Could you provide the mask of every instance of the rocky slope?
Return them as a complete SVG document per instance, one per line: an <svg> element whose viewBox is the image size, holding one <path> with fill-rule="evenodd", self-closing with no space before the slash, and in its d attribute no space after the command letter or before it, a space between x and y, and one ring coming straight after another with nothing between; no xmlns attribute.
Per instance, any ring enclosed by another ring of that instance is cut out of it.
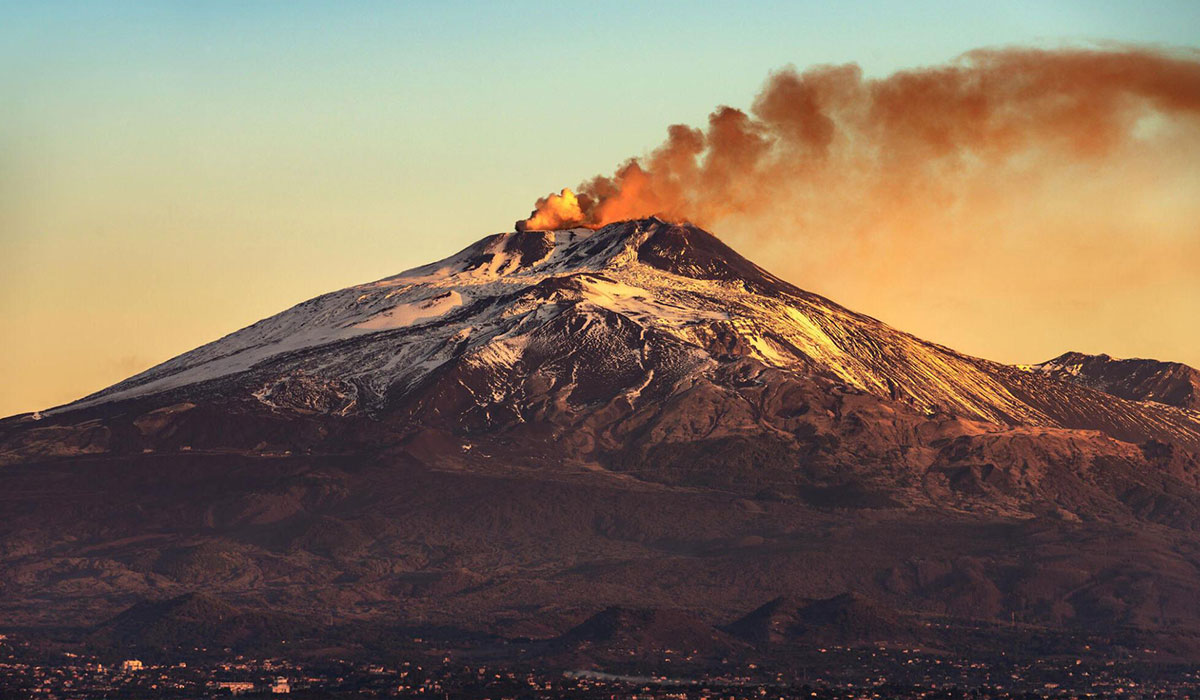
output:
<svg viewBox="0 0 1200 700"><path fill-rule="evenodd" d="M1068 352L1049 361L1032 366L1031 369L1055 378L1087 386L1121 398L1137 401L1152 401L1200 412L1200 372L1184 364L1147 359L1119 359L1104 355L1091 355L1075 352Z"/></svg>
<svg viewBox="0 0 1200 700"><path fill-rule="evenodd" d="M620 388L632 402L643 394L662 396L734 359L819 377L933 414L938 412L1000 424L1097 428L1121 437L1143 438L1162 433L1193 446L1200 445L1194 417L1160 407L1116 402L1060 382L1048 382L917 339L775 278L700 229L649 220L611 225L600 230L530 231L490 236L448 259L379 281L321 296L158 366L58 411L69 411L131 399L217 387L222 396L252 395L265 405L323 412L373 411L404 402L447 371L468 374L481 383L474 401L488 412L526 413L528 381L560 391L569 386L568 400L584 404L599 383ZM1140 403L1146 392L1108 392Z"/></svg>
<svg viewBox="0 0 1200 700"><path fill-rule="evenodd" d="M1126 366L1106 371L1103 385L1044 365L1020 368L973 358L917 338L781 281L698 228L649 219L588 230L507 233L489 237L438 263L313 299L68 406L0 421L0 587L4 614L27 625L96 624L126 631L160 600L205 591L203 611L229 605L242 612L233 639L278 614L467 627L478 633L561 640L572 659L600 622L678 632L699 620L713 629L741 620L756 633L854 640L889 633L911 640L912 620L933 617L963 626L998 621L1153 640L1172 653L1192 654L1200 635L1200 417L1184 402L1163 402L1163 392L1114 390L1113 386L1150 386ZM778 614L759 607L775 599L795 602Z"/></svg>

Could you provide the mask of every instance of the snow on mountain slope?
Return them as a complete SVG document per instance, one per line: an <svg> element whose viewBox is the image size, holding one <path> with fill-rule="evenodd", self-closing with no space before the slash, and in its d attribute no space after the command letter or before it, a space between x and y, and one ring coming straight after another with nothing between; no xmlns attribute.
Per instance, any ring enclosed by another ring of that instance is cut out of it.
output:
<svg viewBox="0 0 1200 700"><path fill-rule="evenodd" d="M700 228L650 219L615 223L598 230L528 231L492 235L446 259L381 280L323 295L171 360L59 411L215 383L267 401L281 383L304 381L349 398L342 408L379 406L397 399L452 362L488 373L481 381L497 397L512 389L511 372L541 373L548 382L579 386L581 373L637 396L648 388L664 393L688 376L702 375L724 361L748 358L767 366L831 378L847 386L933 414L941 412L1000 424L1069 425L1061 408L1037 394L1047 392L1022 373L921 340L773 277ZM1199 433L1186 416L1143 416L1143 409L1124 407L1135 415L1099 421L1162 423ZM587 390L573 392L574 400L587 400Z"/></svg>
<svg viewBox="0 0 1200 700"><path fill-rule="evenodd" d="M1184 408L1120 397L1037 371L972 358L908 335L778 279L696 227L643 219L592 230L507 233L487 238L440 262L318 297L45 416L13 416L0 427L0 585L9 611L57 630L78 625L84 608L115 620L116 606L200 589L322 619L349 610L365 624L485 624L524 635L553 615L577 622L586 610L631 602L699 610L728 621L751 600L782 599L735 633L760 638L777 622L809 634L830 614L874 635L891 624L868 600L827 597L842 589L866 592L900 609L968 620L967 645L984 619L1007 624L1015 613L1038 634L1111 636L1114 625L1145 625L1176 638L1199 621L1196 532L1200 532L1200 417Z"/></svg>

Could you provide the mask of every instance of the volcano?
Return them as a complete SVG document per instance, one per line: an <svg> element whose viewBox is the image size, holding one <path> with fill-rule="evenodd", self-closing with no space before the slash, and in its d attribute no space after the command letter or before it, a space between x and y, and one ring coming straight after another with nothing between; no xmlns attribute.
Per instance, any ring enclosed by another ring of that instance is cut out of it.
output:
<svg viewBox="0 0 1200 700"><path fill-rule="evenodd" d="M442 261L312 299L69 405L0 421L0 580L6 618L29 628L107 629L166 600L212 600L198 610L238 610L230 619L329 619L357 625L434 625L502 639L560 637L607 609L639 610L638 620L681 619L719 631L773 600L869 600L888 617L866 636L929 639L931 619L946 633L1001 623L1080 635L1080 649L1116 644L1200 659L1200 418L1194 399L1196 371L1181 365L1066 356L1038 365L1012 366L968 356L903 332L777 278L696 226L646 219L590 228L491 235ZM828 629L857 613L821 617L821 640L862 638L858 631ZM220 625L189 621L189 638ZM637 635L672 627L645 623Z"/></svg>

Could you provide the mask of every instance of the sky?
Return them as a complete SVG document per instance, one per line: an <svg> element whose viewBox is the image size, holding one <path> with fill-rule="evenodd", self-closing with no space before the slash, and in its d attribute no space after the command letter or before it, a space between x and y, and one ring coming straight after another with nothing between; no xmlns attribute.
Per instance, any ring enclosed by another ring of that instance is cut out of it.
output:
<svg viewBox="0 0 1200 700"><path fill-rule="evenodd" d="M1200 47L1200 2L1071 2L651 2L533 3L84 2L18 3L0 0L0 416L66 403L321 293L382 277L443 257L526 216L537 197L605 172L661 143L670 123L702 125L718 104L748 108L770 74L782 67L856 63L869 78L944 63L980 47L1059 47L1118 43L1174 48ZM872 245L868 265L827 255L807 257L804 232L765 238L733 223L724 236L745 254L799 285L913 333L975 355L1006 362L1035 362L1071 349L1183 361L1200 366L1200 332L1190 311L1200 307L1200 258L1192 259L1200 233L1187 205L1200 201L1200 174L1188 140L1169 167L1140 179L1135 196L1096 187L1095 197L1120 200L1128 216L1039 203L1005 241L1005 260L1029 259L1019 285L988 267L989 249L964 251L972 267L937 256L899 272L886 265L887 240ZM1037 224L1069 228L1072 219L1107 227L1103 238L1056 244L1053 261L1038 253ZM1163 233L1153 250L1166 272L1124 281L1121 265L1160 222ZM1011 203L988 213L1001 220L1017 211ZM1080 180L1059 173L1064 193Z"/></svg>

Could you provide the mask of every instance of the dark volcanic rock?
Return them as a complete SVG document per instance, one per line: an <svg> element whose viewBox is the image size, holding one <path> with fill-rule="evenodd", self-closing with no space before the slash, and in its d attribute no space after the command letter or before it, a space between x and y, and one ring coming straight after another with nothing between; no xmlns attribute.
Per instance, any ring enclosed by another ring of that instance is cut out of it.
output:
<svg viewBox="0 0 1200 700"><path fill-rule="evenodd" d="M1071 374L996 364L929 343L778 280L699 228L647 220L587 230L492 235L443 261L311 300L66 407L0 421L0 587L6 619L25 626L100 625L100 638L162 644L245 644L298 630L296 620L341 620L349 631L404 625L542 638L536 643L574 660L586 648L615 658L628 648L720 656L745 644L713 626L741 617L730 629L754 643L841 644L912 640L917 618L954 630L1006 625L1009 640L1036 629L1043 639L1125 634L1142 649L1200 634L1200 421L1182 397L1178 369L1148 373L1109 363Z"/></svg>
<svg viewBox="0 0 1200 700"><path fill-rule="evenodd" d="M91 641L105 645L132 648L188 648L212 646L240 649L276 647L280 642L313 631L313 625L293 615L257 610L244 610L202 593L189 593L171 599L139 603L99 626Z"/></svg>
<svg viewBox="0 0 1200 700"><path fill-rule="evenodd" d="M726 627L730 633L756 643L861 644L870 644L882 641L907 641L913 639L915 635L896 610L857 594L846 593L828 599L812 600L782 597L772 600Z"/></svg>
<svg viewBox="0 0 1200 700"><path fill-rule="evenodd" d="M551 642L551 655L566 655L577 660L602 664L639 662L643 664L656 664L663 659L696 663L702 662L712 663L741 649L743 645L694 614L674 609L658 609L610 607L594 615Z"/></svg>
<svg viewBox="0 0 1200 700"><path fill-rule="evenodd" d="M1078 383L1123 398L1136 401L1150 401L1200 411L1200 371L1183 364L1149 359L1116 359L1104 354L1091 355L1075 352L1069 352L1033 367L1057 379Z"/></svg>

